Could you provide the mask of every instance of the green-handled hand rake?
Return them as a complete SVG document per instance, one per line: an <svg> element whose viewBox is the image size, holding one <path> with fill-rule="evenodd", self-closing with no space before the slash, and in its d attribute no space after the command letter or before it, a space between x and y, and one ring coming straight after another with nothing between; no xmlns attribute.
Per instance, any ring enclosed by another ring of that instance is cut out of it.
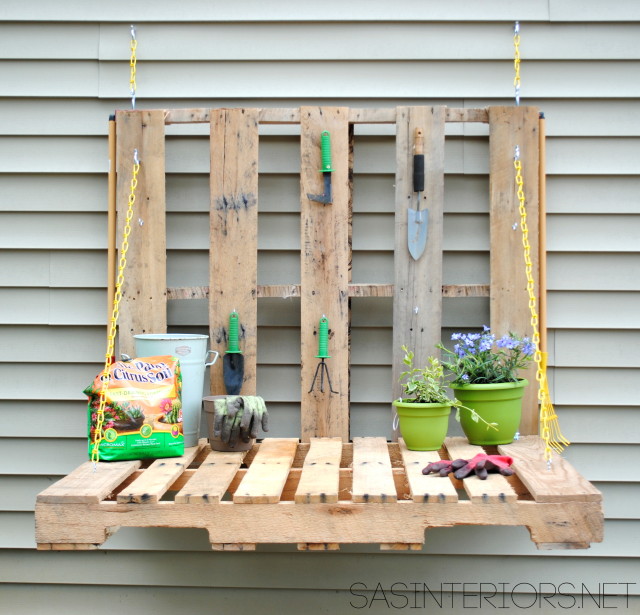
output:
<svg viewBox="0 0 640 615"><path fill-rule="evenodd" d="M328 351L328 320L324 315L319 319L318 336L318 353L315 357L321 359L317 366L309 393L313 391L315 387L316 381L320 375L320 392L324 392L324 377L326 372L326 378L329 385L329 389L331 393L338 393L337 391L333 390L329 372L325 359L330 358Z"/></svg>

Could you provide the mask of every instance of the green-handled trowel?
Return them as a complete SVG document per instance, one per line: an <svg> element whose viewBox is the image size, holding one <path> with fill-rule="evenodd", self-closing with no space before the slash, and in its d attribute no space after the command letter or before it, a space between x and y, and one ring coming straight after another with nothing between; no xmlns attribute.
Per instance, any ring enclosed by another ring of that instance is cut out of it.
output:
<svg viewBox="0 0 640 615"><path fill-rule="evenodd" d="M424 155L424 136L422 128L416 128L414 135L413 180L413 190L417 195L417 209L408 208L408 249L413 259L418 260L424 251L426 245L428 221L428 210L421 210L421 194L424 190L425 186Z"/></svg>
<svg viewBox="0 0 640 615"><path fill-rule="evenodd" d="M239 316L235 310L230 314L229 321L229 326L227 334L228 349L223 358L223 381L228 395L238 395L242 387L244 376L244 358L239 347Z"/></svg>

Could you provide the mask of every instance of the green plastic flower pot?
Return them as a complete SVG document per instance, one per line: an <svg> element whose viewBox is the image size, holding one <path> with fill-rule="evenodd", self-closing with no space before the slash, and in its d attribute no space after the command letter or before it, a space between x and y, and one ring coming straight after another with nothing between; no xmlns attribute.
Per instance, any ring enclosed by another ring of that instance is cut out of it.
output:
<svg viewBox="0 0 640 615"><path fill-rule="evenodd" d="M451 408L449 404L421 403L415 403L399 400L395 400L393 404L398 415L400 432L408 449L420 451L433 451L441 448L447 433Z"/></svg>
<svg viewBox="0 0 640 615"><path fill-rule="evenodd" d="M489 423L497 423L497 431L488 427L483 421L474 422L471 413L463 408L460 409L460 420L461 426L470 444L484 445L510 444L519 428L522 411L522 400L524 389L528 384L527 379L522 379L517 382L488 384L451 385L456 398L465 406L476 411L479 416Z"/></svg>

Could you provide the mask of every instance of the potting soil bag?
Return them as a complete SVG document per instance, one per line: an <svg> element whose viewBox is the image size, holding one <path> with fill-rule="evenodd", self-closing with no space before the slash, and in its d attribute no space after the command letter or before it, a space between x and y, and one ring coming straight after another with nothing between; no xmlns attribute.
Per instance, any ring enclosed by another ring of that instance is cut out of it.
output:
<svg viewBox="0 0 640 615"><path fill-rule="evenodd" d="M108 368L108 384L105 397L104 419L102 427L102 436L99 446L99 460L111 461L181 456L184 452L181 393L182 381L178 358L170 356L154 356L115 362ZM89 457L91 458L97 426L101 392L105 374L102 370L83 392L89 397L88 407Z"/></svg>

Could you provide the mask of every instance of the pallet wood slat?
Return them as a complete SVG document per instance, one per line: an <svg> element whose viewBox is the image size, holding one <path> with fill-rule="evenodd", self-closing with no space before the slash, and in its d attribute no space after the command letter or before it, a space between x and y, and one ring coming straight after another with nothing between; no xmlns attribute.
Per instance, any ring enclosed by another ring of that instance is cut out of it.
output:
<svg viewBox="0 0 640 615"><path fill-rule="evenodd" d="M144 333L165 333L167 328L166 305L166 212L164 112L156 110L146 111L118 111L115 116L118 127L116 135L117 201L117 246L121 244L131 185L134 149L138 150L140 165L127 258L127 271L122 288L122 298L119 323L119 352L135 356L133 335Z"/></svg>
<svg viewBox="0 0 640 615"><path fill-rule="evenodd" d="M399 107L396 121L396 179L393 329L392 398L398 398L401 392L398 378L404 367L402 345L406 345L414 352L416 365L425 365L427 357L434 353L435 346L441 339L442 305L442 254L444 199L444 109L440 107ZM428 212L427 240L424 252L418 260L414 260L409 253L407 233L408 223L408 208L417 209L416 194L413 190L413 176L414 136L416 129L422 129L424 134L425 190L421 197L420 210Z"/></svg>
<svg viewBox="0 0 640 615"><path fill-rule="evenodd" d="M355 124L393 124L396 120L396 108L350 108L349 113L349 122ZM176 124L209 123L212 109L204 108L193 108L191 109L176 109L164 110L164 120L167 125ZM259 119L261 124L300 124L300 108L261 108L259 112ZM489 123L487 108L445 108L445 122L466 122Z"/></svg>
<svg viewBox="0 0 640 615"><path fill-rule="evenodd" d="M93 462L87 461L69 474L47 488L37 496L37 501L45 503L65 502L70 503L97 503L109 496L118 485L141 466L140 460L96 464L95 469Z"/></svg>
<svg viewBox="0 0 640 615"><path fill-rule="evenodd" d="M369 437L365 438L353 438L353 480L352 497L354 502L368 502L391 503L397 501L397 495L392 474L392 468L385 438Z"/></svg>
<svg viewBox="0 0 640 615"><path fill-rule="evenodd" d="M212 451L206 458L188 482L175 496L175 501L179 503L219 503L228 489L231 482L238 471L245 456L245 452L228 452Z"/></svg>
<svg viewBox="0 0 640 615"><path fill-rule="evenodd" d="M464 488L472 502L489 502L493 501L506 502L515 502L517 499L517 495L505 477L499 474L490 474L485 480L481 480L476 476L471 476L463 480ZM445 439L445 445L452 460L457 459L471 459L478 454L484 453L483 447L469 444L465 437L450 437Z"/></svg>
<svg viewBox="0 0 640 615"><path fill-rule="evenodd" d="M449 284L442 286L442 297L489 297L489 284ZM348 288L349 297L393 297L394 289L394 284L375 284L349 283ZM256 298L281 298L286 299L294 297L300 297L300 284L274 285L263 285L257 284ZM198 286L196 287L171 287L167 289L167 299L172 300L199 299L207 299L209 295L209 286Z"/></svg>
<svg viewBox="0 0 640 615"><path fill-rule="evenodd" d="M549 468L543 458L544 447L543 443L539 438L532 436L524 436L516 443L498 446L498 450L502 454L511 456L514 460L513 467L517 472L520 479L533 496L536 502L561 502L569 500L574 501L597 502L602 501L602 493L581 475L565 460L554 452L552 456L552 463Z"/></svg>
<svg viewBox="0 0 640 615"><path fill-rule="evenodd" d="M516 145L520 150L528 223L533 231L529 235L535 285L538 289L538 217L539 113L533 107L491 107L489 111L490 203L490 325L493 333L500 336L512 331L521 335L533 336L528 298L521 230L513 224L520 225L519 202L516 194L514 160ZM534 434L538 431L537 392L535 384L535 364L520 373L527 379L533 384L525 389L520 433L524 435Z"/></svg>
<svg viewBox="0 0 640 615"><path fill-rule="evenodd" d="M243 504L275 503L280 500L281 494L294 458L298 439L269 439L264 441L249 470L235 492L233 499L234 503Z"/></svg>
<svg viewBox="0 0 640 615"><path fill-rule="evenodd" d="M184 455L178 457L155 460L143 474L117 495L117 503L157 503L175 480L194 459L199 451L199 446L186 449Z"/></svg>
<svg viewBox="0 0 640 615"><path fill-rule="evenodd" d="M210 120L211 141L210 208L210 268L209 319L211 348L223 355L227 349L227 333L230 312L238 311L240 345L244 358L244 375L242 394L256 395L257 317L256 286L257 282L258 170L258 111L254 109L228 109L212 112ZM218 361L210 371L212 395L226 394L223 379L223 361Z"/></svg>
<svg viewBox="0 0 640 615"><path fill-rule="evenodd" d="M300 480L295 496L295 502L300 503L312 503L321 502L334 503L338 501L340 463L342 452L342 440L338 438L311 438L310 447L305 459Z"/></svg>
<svg viewBox="0 0 640 615"><path fill-rule="evenodd" d="M440 461L440 454L436 451L412 451L407 448L404 440L400 437L399 445L406 473L412 500L418 503L428 502L433 503L458 502L457 490L449 478L433 474L425 475L421 472L429 463Z"/></svg>
<svg viewBox="0 0 640 615"><path fill-rule="evenodd" d="M301 407L301 437L304 442L313 437L339 437L349 440L349 351L348 346L349 324L349 295L348 290L350 253L349 236L350 206L349 187L349 135L348 108L302 107L301 112L301 319L301 397L304 401ZM319 381L311 392L318 361L318 322L324 316L329 319L329 353L332 357L326 361L334 393L330 391L326 376L322 392ZM324 190L321 163L320 137L323 130L330 133L333 171L331 177L332 203L325 204L310 200L307 194L322 194Z"/></svg>

